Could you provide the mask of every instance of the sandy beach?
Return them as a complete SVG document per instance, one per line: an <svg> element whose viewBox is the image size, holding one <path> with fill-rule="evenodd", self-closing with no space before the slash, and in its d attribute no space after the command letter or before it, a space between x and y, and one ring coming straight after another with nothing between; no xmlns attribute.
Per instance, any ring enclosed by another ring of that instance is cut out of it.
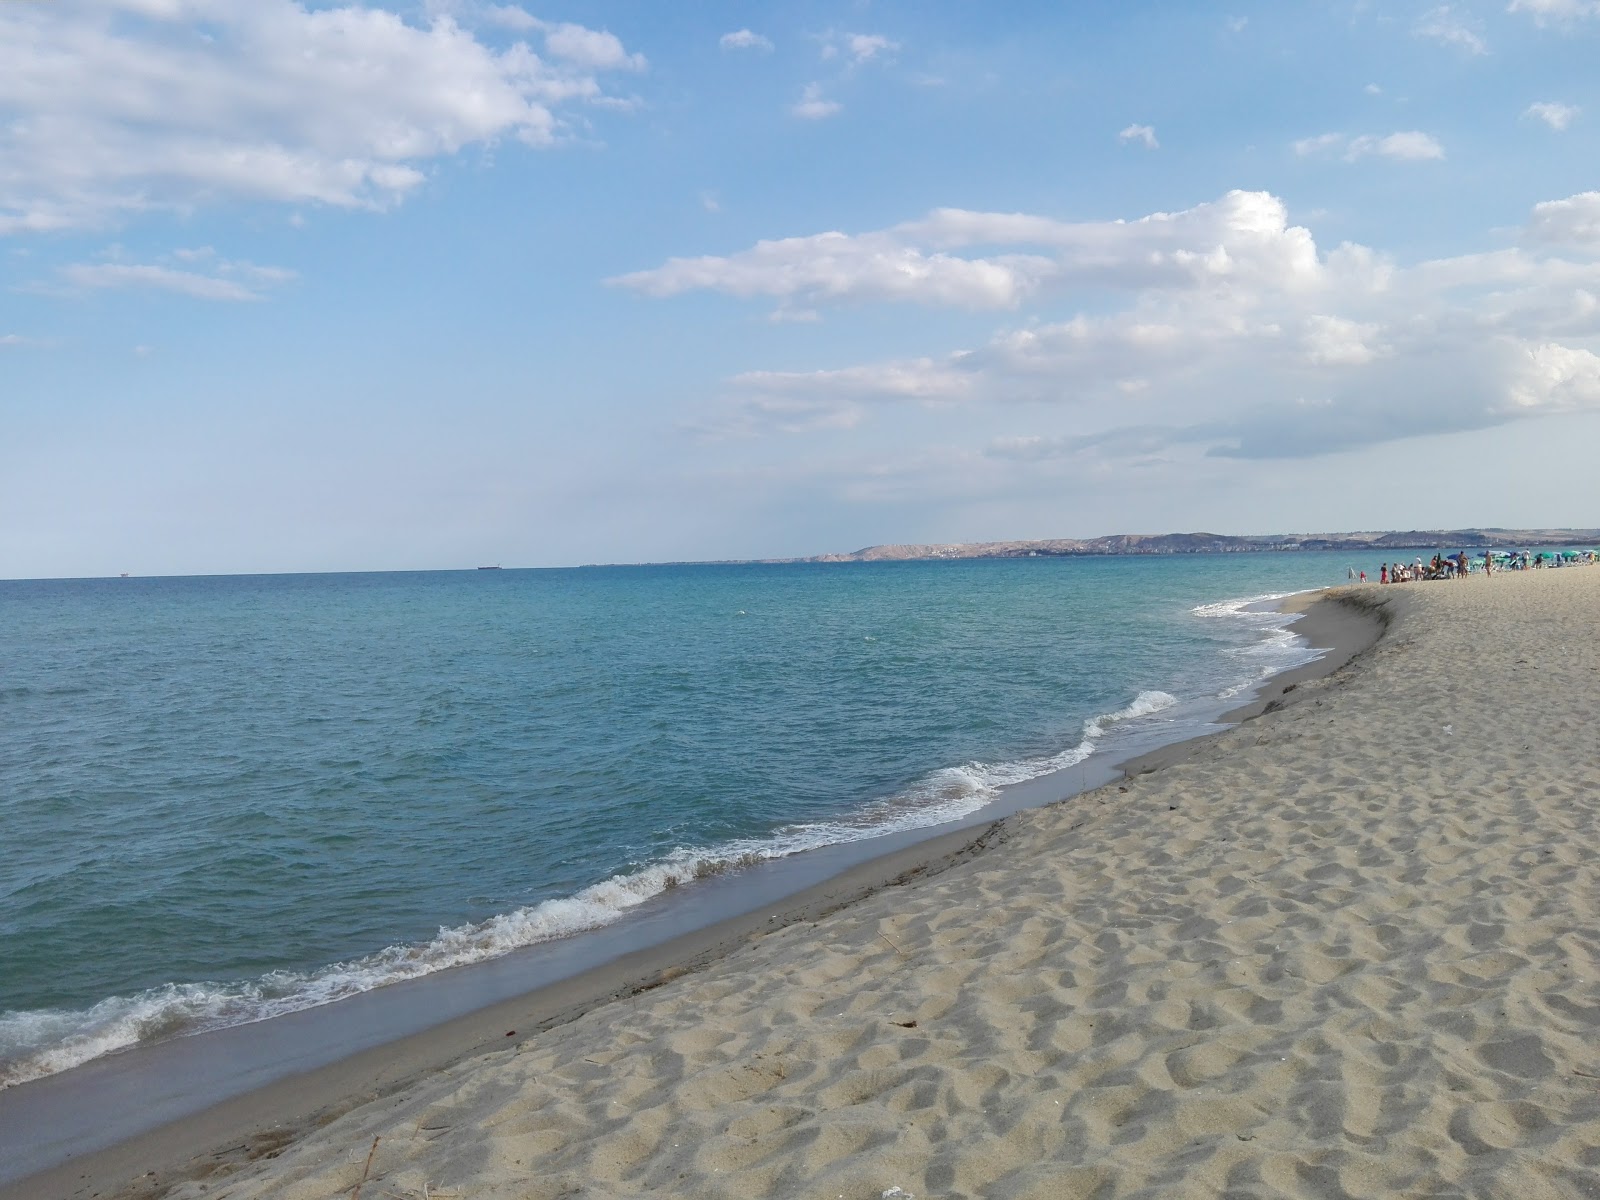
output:
<svg viewBox="0 0 1600 1200"><path fill-rule="evenodd" d="M1376 611L1388 631L1340 672L1298 680L1238 727L1135 764L1127 780L968 835L938 863L825 914L770 930L755 926L705 960L659 973L648 987L542 1029L512 1003L479 1020L498 1023L452 1064L409 1074L380 1055L343 1071L351 1096L330 1108L288 1086L252 1115L253 1132L181 1166L154 1136L143 1148L154 1172L124 1195L477 1200L574 1196L815 1197L1457 1196L1538 1198L1600 1195L1600 775L1593 715L1600 707L1600 570L1581 568L1332 593L1322 604ZM83 1165L48 1177L55 1195L110 1194L113 1176Z"/></svg>

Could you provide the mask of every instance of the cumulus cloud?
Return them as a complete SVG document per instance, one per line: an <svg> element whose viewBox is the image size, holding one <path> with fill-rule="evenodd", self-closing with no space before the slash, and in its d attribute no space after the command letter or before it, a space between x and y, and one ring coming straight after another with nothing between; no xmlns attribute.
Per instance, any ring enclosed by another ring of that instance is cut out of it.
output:
<svg viewBox="0 0 1600 1200"><path fill-rule="evenodd" d="M1600 411L1600 192L1536 204L1518 246L1402 265L1375 249L1345 243L1325 250L1268 194L1236 192L1190 209L1120 221L1068 222L1042 215L942 210L870 235L832 234L764 243L731 258L680 260L617 282L657 296L708 287L750 297L928 302L930 288L948 302L1019 308L1049 288L1066 297L1081 286L1094 308L1062 320L1028 317L974 345L935 354L799 371L749 370L728 381L730 422L746 434L853 429L909 405L958 413L999 407L1055 429L994 440L978 458L1027 464L1074 463L1073 469L1183 459L1312 457L1408 438L1475 430L1557 413ZM1021 264L1000 255L964 259L956 250L995 246L1032 251ZM963 275L979 262L1002 273L990 279Z"/></svg>
<svg viewBox="0 0 1600 1200"><path fill-rule="evenodd" d="M738 50L753 50L770 53L775 47L770 39L746 28L721 35L719 45L723 51Z"/></svg>
<svg viewBox="0 0 1600 1200"><path fill-rule="evenodd" d="M1118 139L1124 142L1138 142L1147 148L1152 150L1160 148L1153 127L1148 125L1130 124L1119 132Z"/></svg>
<svg viewBox="0 0 1600 1200"><path fill-rule="evenodd" d="M1067 222L1036 215L939 208L922 218L879 231L851 235L839 231L761 242L734 255L671 259L662 266L614 278L608 282L654 296L669 296L692 290L712 290L746 298L761 296L801 305L893 299L972 309L1012 309L1045 287L1081 284L1127 289L1162 285L1198 289L1229 281L1270 277L1286 287L1311 279L1319 269L1309 232L1289 224L1283 203L1266 193L1235 191L1214 202L1176 213L1155 213L1130 221ZM998 253L967 255L959 252L982 247Z"/></svg>
<svg viewBox="0 0 1600 1200"><path fill-rule="evenodd" d="M488 5L481 10L481 22L490 26L525 32L537 29L541 24L539 20L523 8L513 5Z"/></svg>
<svg viewBox="0 0 1600 1200"><path fill-rule="evenodd" d="M1589 191L1559 200L1542 202L1535 205L1528 231L1533 241L1570 246L1584 246L1600 248L1600 191Z"/></svg>
<svg viewBox="0 0 1600 1200"><path fill-rule="evenodd" d="M1525 110L1523 115L1544 121L1550 128L1558 132L1566 130L1581 111L1579 107L1556 102L1537 102L1532 104Z"/></svg>
<svg viewBox="0 0 1600 1200"><path fill-rule="evenodd" d="M1520 360L1509 390L1508 403L1513 409L1558 412L1600 409L1600 358L1587 350L1554 343L1535 344L1524 343L1516 347Z"/></svg>
<svg viewBox="0 0 1600 1200"><path fill-rule="evenodd" d="M821 83L813 82L807 84L803 89L801 99L791 106L790 112L795 116L803 119L814 120L824 119L836 115L842 111L842 104L824 97Z"/></svg>
<svg viewBox="0 0 1600 1200"><path fill-rule="evenodd" d="M1484 40L1473 24L1455 12L1450 5L1441 5L1425 13L1418 21L1414 29L1415 35L1455 47L1475 56L1487 54L1488 48Z"/></svg>
<svg viewBox="0 0 1600 1200"><path fill-rule="evenodd" d="M52 4L0 4L0 155L0 234L87 226L154 209L185 211L209 203L242 200L378 208L397 202L424 181L429 163L471 146L511 139L536 148L559 143L577 106L607 103L601 73L641 70L647 64L609 32L539 21L513 6L488 10L486 22L542 35L542 53L525 40L495 47L446 14L417 25L385 10L355 6L311 7L293 0L61 0Z"/></svg>
<svg viewBox="0 0 1600 1200"><path fill-rule="evenodd" d="M826 59L843 58L851 67L892 56L900 47L899 43L880 34L841 33L829 33L822 38L821 58Z"/></svg>
<svg viewBox="0 0 1600 1200"><path fill-rule="evenodd" d="M636 53L629 54L616 36L606 31L597 31L572 23L542 23L537 27L543 30L547 53L556 58L594 70L622 70L639 71L645 69L647 62L644 55Z"/></svg>
<svg viewBox="0 0 1600 1200"><path fill-rule="evenodd" d="M1375 155L1401 161L1437 160L1446 157L1442 145L1432 136L1420 131L1400 131L1385 136L1369 135L1348 136L1342 133L1332 132L1298 140L1291 144L1295 154L1304 157L1334 154L1349 162Z"/></svg>
<svg viewBox="0 0 1600 1200"><path fill-rule="evenodd" d="M1306 361L1315 366L1364 366L1384 351L1375 343L1381 328L1379 324L1353 321L1342 317L1317 314L1306 318L1304 338Z"/></svg>

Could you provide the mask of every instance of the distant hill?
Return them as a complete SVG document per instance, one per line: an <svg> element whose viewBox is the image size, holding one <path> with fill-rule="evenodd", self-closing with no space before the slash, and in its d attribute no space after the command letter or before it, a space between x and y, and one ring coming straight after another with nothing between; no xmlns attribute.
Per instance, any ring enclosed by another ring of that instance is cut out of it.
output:
<svg viewBox="0 0 1600 1200"><path fill-rule="evenodd" d="M849 553L825 554L792 561L819 562L856 562L994 558L1054 557L1105 555L1162 555L1232 552L1288 552L1314 550L1340 550L1354 553L1394 550L1520 549L1541 546L1600 545L1600 529L1476 529L1355 532L1319 534L1224 535L1200 532L1165 534L1117 534L1088 539L1049 539L973 543L871 546Z"/></svg>

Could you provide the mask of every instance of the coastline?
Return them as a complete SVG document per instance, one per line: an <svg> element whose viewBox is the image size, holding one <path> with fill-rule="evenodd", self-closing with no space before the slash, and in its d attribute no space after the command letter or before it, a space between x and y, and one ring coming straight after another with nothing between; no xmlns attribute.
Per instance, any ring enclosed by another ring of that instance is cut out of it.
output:
<svg viewBox="0 0 1600 1200"><path fill-rule="evenodd" d="M1093 775L1073 767L1014 786L1004 816L984 817L857 862L805 889L745 913L626 954L575 975L493 1003L427 1028L225 1098L195 1112L0 1185L0 1200L45 1196L123 1195L137 1197L163 1195L175 1182L264 1157L358 1105L401 1093L438 1073L706 967L764 935L818 920L882 892L936 877L963 863L979 859L1007 841L1016 815L1081 797L1126 776L1145 774L1180 761L1221 732L1276 705L1299 684L1334 674L1377 641L1382 625L1372 614L1329 592L1299 593L1280 602L1281 609L1305 614L1292 628L1322 657L1261 681L1250 700L1219 717L1217 731L1095 766ZM71 1095L93 1064L23 1086L32 1102L59 1093L68 1112ZM204 1053L207 1033L181 1039L193 1053Z"/></svg>
<svg viewBox="0 0 1600 1200"><path fill-rule="evenodd" d="M336 1195L519 1197L690 1195L716 1198L951 1196L1063 1197L1471 1195L1543 1200L1593 1194L1600 1154L1600 862L1600 764L1594 757L1592 713L1600 706L1600 571L1555 571L1382 590L1391 628L1354 669L1297 684L1281 706L1205 740L1171 766L1002 823L1003 847L745 942L735 951L533 1037L428 1074L299 1137L289 1130L203 1163L168 1192L176 1200L317 1200Z"/></svg>

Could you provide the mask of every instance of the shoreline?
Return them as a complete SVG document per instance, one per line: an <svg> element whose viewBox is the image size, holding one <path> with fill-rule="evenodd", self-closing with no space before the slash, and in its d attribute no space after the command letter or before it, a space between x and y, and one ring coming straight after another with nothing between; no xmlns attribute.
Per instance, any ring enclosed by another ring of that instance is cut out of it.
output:
<svg viewBox="0 0 1600 1200"><path fill-rule="evenodd" d="M800 891L747 912L619 956L607 962L305 1071L278 1078L192 1113L0 1184L0 1200L101 1195L154 1196L181 1180L223 1165L263 1157L356 1106L409 1088L438 1073L706 967L765 934L810 923L889 889L934 878L1005 843L1016 814L1071 801L1124 779L1163 769L1183 760L1223 732L1276 707L1301 683L1333 675L1379 640L1383 626L1373 605L1338 589L1296 594L1278 602L1280 610L1304 614L1291 628L1322 656L1260 681L1250 700L1216 718L1216 730L1097 766L1094 782L1077 770L1079 786L1070 786L1071 767L1018 785L1008 811L874 855ZM23 1090L36 1103L48 1097L65 1099L112 1056L9 1090L13 1100ZM180 1038L192 1053L205 1053L205 1040L230 1029ZM0 1092L0 1113L6 1106L7 1093Z"/></svg>

